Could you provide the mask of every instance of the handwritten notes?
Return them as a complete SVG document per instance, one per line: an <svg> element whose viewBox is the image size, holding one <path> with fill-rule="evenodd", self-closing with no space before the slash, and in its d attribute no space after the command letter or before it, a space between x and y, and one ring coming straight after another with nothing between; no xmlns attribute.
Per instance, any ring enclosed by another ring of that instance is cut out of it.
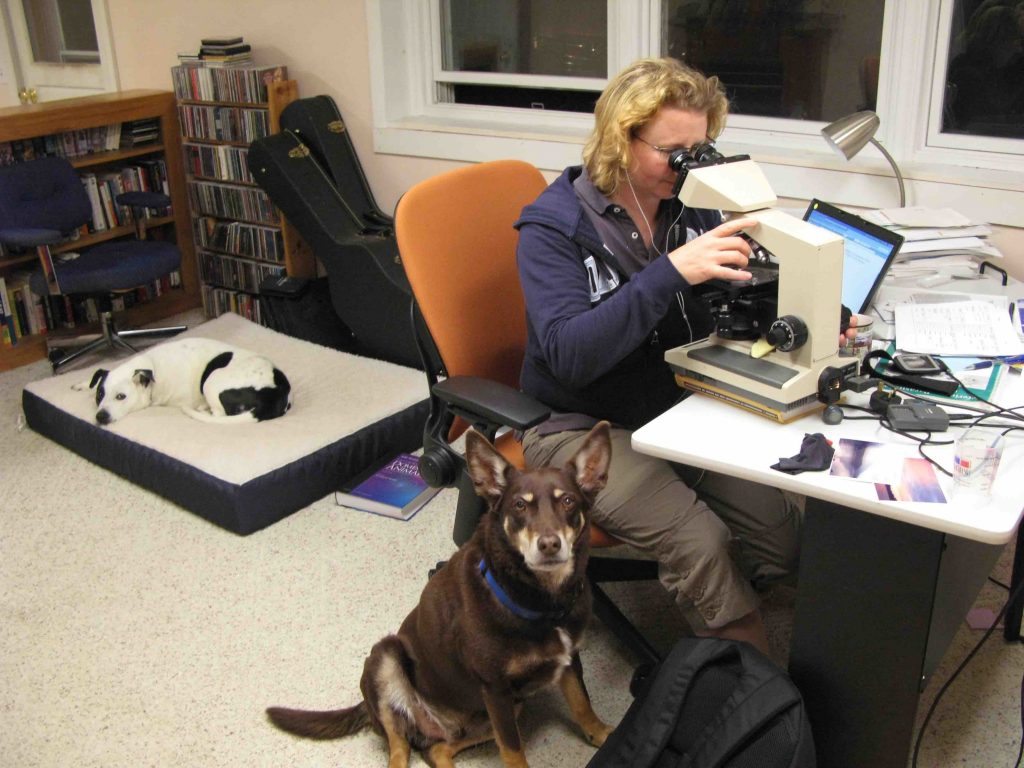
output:
<svg viewBox="0 0 1024 768"><path fill-rule="evenodd" d="M1014 332L1007 313L984 301L964 301L932 304L898 304L895 308L895 326L897 347L902 351L947 355L966 355L980 357L991 357L1024 354L1024 345Z"/></svg>

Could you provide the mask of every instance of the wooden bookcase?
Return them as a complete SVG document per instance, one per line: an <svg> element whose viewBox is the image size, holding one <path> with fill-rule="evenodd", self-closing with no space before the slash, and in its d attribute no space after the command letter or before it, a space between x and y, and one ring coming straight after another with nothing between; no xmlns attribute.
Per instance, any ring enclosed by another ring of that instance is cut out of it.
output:
<svg viewBox="0 0 1024 768"><path fill-rule="evenodd" d="M181 251L181 287L115 314L122 327L150 323L201 305L201 295L189 223L187 199L174 94L168 91L150 90L130 90L0 109L0 142L11 142L151 118L158 118L160 135L157 142L129 149L98 152L70 159L73 165L84 170L115 169L134 161L162 158L165 162L172 207L170 216L147 220L147 227L163 230L160 234L174 240ZM46 357L46 334L21 337L15 346L0 345L0 372ZM74 250L116 238L133 236L133 227L115 228L89 234L62 249ZM0 275L24 268L37 258L33 255L14 258L0 257ZM90 332L90 327L77 325L74 334Z"/></svg>
<svg viewBox="0 0 1024 768"><path fill-rule="evenodd" d="M283 68L260 66L207 67L187 63L171 69L182 132L182 148L200 282L206 314L212 317L231 310L258 322L264 321L258 295L259 282L269 275L281 273L298 277L315 277L316 265L314 256L247 171L246 156L250 142L280 130L280 112L299 96L297 82L285 78Z"/></svg>

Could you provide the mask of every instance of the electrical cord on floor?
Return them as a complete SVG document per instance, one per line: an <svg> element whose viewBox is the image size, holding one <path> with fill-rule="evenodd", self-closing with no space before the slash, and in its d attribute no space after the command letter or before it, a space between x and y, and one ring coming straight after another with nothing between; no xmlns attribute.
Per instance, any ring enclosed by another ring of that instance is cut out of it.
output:
<svg viewBox="0 0 1024 768"><path fill-rule="evenodd" d="M915 743L912 760L912 768L917 768L920 749L926 729L940 701L947 690L977 653L995 630L1009 608L1021 593L1024 586L1024 579L1013 591L982 637L941 688L932 703L920 727ZM1021 699L1021 745L1013 768L1020 768L1021 760L1024 755L1024 676L1022 676Z"/></svg>

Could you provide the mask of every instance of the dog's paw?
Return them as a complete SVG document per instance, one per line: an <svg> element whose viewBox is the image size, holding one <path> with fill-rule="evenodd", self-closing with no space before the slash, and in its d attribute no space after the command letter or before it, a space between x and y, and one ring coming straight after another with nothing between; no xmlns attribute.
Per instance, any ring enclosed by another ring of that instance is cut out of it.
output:
<svg viewBox="0 0 1024 768"><path fill-rule="evenodd" d="M601 721L597 721L587 731L585 735L589 743L596 747L601 747L614 729Z"/></svg>
<svg viewBox="0 0 1024 768"><path fill-rule="evenodd" d="M90 389L90 380L83 380L78 382L71 385L72 390L77 391L84 391Z"/></svg>

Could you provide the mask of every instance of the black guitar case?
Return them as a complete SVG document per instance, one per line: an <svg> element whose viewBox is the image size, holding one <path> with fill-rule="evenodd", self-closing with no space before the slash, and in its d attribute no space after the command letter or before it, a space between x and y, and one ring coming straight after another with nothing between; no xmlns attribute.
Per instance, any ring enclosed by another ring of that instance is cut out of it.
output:
<svg viewBox="0 0 1024 768"><path fill-rule="evenodd" d="M422 368L410 321L411 291L401 263L394 235L387 229L368 226L362 214L341 194L331 178L303 142L289 130L253 141L248 152L248 166L255 180L308 244L326 269L332 305L336 313L355 336L358 353L404 365Z"/></svg>
<svg viewBox="0 0 1024 768"><path fill-rule="evenodd" d="M314 155L333 180L336 187L344 200L360 217L367 229L393 230L393 218L382 211L375 200L355 151L343 119L334 99L326 94L295 100L285 107L280 116L281 130L291 132L310 148Z"/></svg>

